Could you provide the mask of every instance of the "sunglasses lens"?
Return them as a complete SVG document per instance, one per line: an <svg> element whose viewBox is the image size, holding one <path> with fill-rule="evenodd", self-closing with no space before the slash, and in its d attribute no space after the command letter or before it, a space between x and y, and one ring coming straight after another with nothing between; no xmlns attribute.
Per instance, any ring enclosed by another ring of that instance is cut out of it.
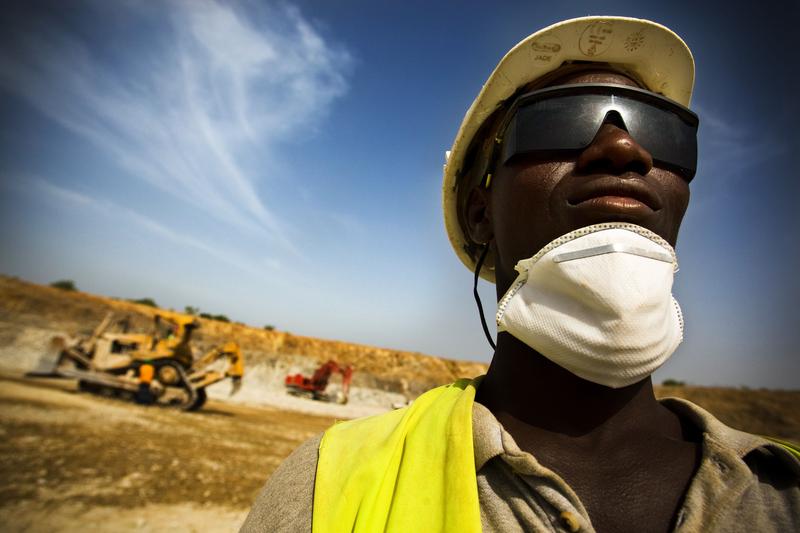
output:
<svg viewBox="0 0 800 533"><path fill-rule="evenodd" d="M650 153L657 165L663 166L680 174L688 181L692 179L695 173L697 158L697 122L688 120L692 117L683 117L671 111L652 106L646 103L633 100L628 100L623 103L624 109L621 113L629 133L642 147Z"/></svg>
<svg viewBox="0 0 800 533"><path fill-rule="evenodd" d="M616 88L612 94L607 86L599 87L601 93L587 93L592 87L575 85L573 89L578 94L569 94L569 87L559 87L552 91L544 90L521 98L504 133L501 160L503 165L516 155L532 154L538 157L553 158L585 149L592 141L601 126L612 111L618 113L631 137L651 154L656 163L679 173L688 181L694 176L697 156L697 117L689 110L651 93L632 89Z"/></svg>
<svg viewBox="0 0 800 533"><path fill-rule="evenodd" d="M602 122L602 118L587 112L587 95L566 95L523 103L519 106L508 125L503 136L502 163L507 163L514 155L533 154L544 157L552 157L582 149L589 145Z"/></svg>

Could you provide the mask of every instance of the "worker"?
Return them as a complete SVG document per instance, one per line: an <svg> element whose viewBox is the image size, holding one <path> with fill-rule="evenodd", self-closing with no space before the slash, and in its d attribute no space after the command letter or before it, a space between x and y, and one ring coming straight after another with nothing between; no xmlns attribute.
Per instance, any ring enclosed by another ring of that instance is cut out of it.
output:
<svg viewBox="0 0 800 533"><path fill-rule="evenodd" d="M156 398L151 388L155 370L151 360L144 360L138 367L138 387L134 397L136 403L147 405L155 404Z"/></svg>
<svg viewBox="0 0 800 533"><path fill-rule="evenodd" d="M669 358L683 338L683 316L670 288L678 265L674 249L696 168L698 117L688 109L694 80L694 63L690 50L674 32L654 22L620 17L587 17L561 22L528 36L502 59L467 112L446 161L444 173L444 223L456 254L473 273L497 284L497 345L487 375L430 390L405 408L374 417L339 423L297 449L270 477L243 526L243 531L468 531L800 531L800 463L790 446L732 429L689 401L655 399L651 374Z"/></svg>

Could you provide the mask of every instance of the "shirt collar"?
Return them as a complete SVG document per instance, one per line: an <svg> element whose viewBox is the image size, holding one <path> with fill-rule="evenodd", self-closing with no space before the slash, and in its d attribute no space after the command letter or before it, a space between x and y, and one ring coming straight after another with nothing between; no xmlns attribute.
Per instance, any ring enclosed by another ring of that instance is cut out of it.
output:
<svg viewBox="0 0 800 533"><path fill-rule="evenodd" d="M684 399L670 397L659 399L660 403L681 417L688 420L701 430L705 441L713 444L718 448L730 451L739 459L743 461L747 456L753 453L768 453L779 459L796 477L800 478L800 462L787 450L777 443L763 436L752 434L729 427L721 422L706 410Z"/></svg>
<svg viewBox="0 0 800 533"><path fill-rule="evenodd" d="M702 408L686 400L677 398L664 398L659 400L663 405L696 426L702 433L707 446L711 445L715 450L725 450L730 460L743 461L746 456L757 451L767 452L781 460L800 479L800 462L789 452L778 444L766 438L741 431L728 427ZM525 454L516 444L511 435L506 432L501 424L487 408L478 402L473 402L473 446L477 473L491 459L500 455L505 455L504 460Z"/></svg>

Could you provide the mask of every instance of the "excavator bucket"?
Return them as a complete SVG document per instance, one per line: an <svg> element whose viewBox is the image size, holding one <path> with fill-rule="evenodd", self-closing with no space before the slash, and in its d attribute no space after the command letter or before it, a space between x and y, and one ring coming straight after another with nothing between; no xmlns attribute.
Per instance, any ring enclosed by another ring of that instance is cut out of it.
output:
<svg viewBox="0 0 800 533"><path fill-rule="evenodd" d="M56 336L51 339L49 346L40 357L35 368L25 374L27 377L59 377L60 375L57 371L61 358L61 353L67 346L67 342L65 338L61 336Z"/></svg>

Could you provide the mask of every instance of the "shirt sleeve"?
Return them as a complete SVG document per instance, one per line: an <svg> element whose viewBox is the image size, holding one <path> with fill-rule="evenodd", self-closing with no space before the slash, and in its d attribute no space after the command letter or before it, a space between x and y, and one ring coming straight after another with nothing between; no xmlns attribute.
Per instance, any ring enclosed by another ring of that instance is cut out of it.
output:
<svg viewBox="0 0 800 533"><path fill-rule="evenodd" d="M240 530L241 533L261 532L310 533L312 528L312 518L313 496L319 445L323 434L319 434L300 445L275 471L263 487Z"/></svg>

